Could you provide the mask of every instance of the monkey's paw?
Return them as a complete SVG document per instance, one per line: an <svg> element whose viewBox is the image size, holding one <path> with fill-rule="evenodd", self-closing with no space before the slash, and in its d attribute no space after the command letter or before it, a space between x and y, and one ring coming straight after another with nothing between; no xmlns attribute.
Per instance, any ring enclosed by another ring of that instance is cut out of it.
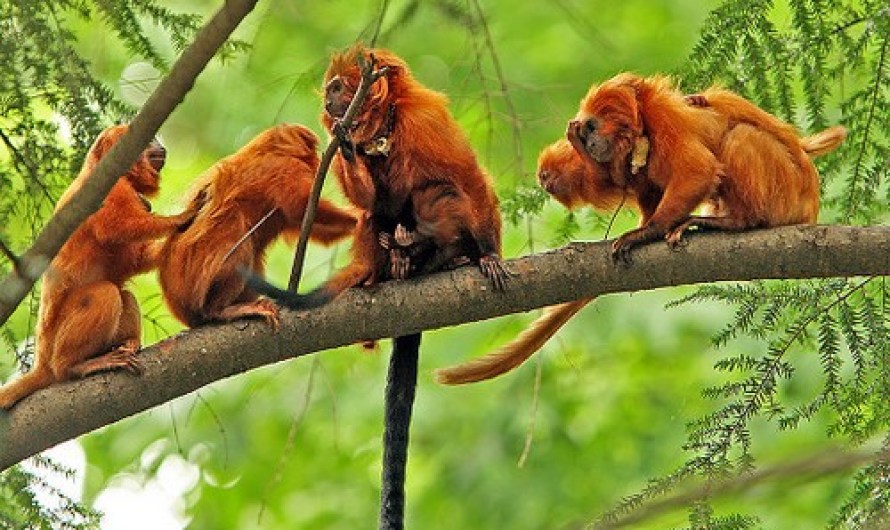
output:
<svg viewBox="0 0 890 530"><path fill-rule="evenodd" d="M402 280L407 278L410 271L410 258L404 250L395 248L390 250L390 272L393 279Z"/></svg>
<svg viewBox="0 0 890 530"><path fill-rule="evenodd" d="M484 276L490 280L494 286L496 290L501 291L505 290L507 282L512 275L505 267L502 259L497 254L488 254L481 257L479 261L479 267Z"/></svg>

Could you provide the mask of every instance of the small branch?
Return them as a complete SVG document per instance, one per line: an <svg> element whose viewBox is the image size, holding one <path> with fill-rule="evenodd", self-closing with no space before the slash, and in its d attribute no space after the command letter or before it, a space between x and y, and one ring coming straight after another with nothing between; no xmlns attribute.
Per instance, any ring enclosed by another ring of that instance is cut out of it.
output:
<svg viewBox="0 0 890 530"><path fill-rule="evenodd" d="M81 189L52 217L33 243L32 247L21 256L23 267L6 277L0 284L0 325L6 322L60 249L77 227L101 206L103 200L120 175L127 171L167 118L183 99L192 87L196 78L245 16L253 10L257 0L227 0L221 8L199 32L170 70L170 74L162 80L130 124L129 131L119 140L99 163Z"/></svg>
<svg viewBox="0 0 890 530"><path fill-rule="evenodd" d="M241 236L223 256L222 261L224 264L234 251L239 247L254 233L276 212L277 208L273 207L248 230L245 234Z"/></svg>
<svg viewBox="0 0 890 530"><path fill-rule="evenodd" d="M19 257L7 246L3 240L0 240L0 253L10 261L15 271L20 271L21 267L21 261Z"/></svg>
<svg viewBox="0 0 890 530"><path fill-rule="evenodd" d="M844 220L852 219L854 211L860 205L856 203L857 197L857 183L861 180L862 166L866 156L869 137L872 132L872 124L875 118L880 119L882 112L876 109L882 92L881 87L883 80L883 70L886 63L888 44L890 44L890 36L885 35L877 63L877 70L875 74L873 87L871 91L871 103L867 112L866 123L862 130L862 138L859 144L856 158L849 184L849 193L847 203L848 208L844 213Z"/></svg>
<svg viewBox="0 0 890 530"><path fill-rule="evenodd" d="M369 46L372 48L376 46L380 33L380 32L384 18L389 8L389 0L383 0L377 20L374 28L374 32L369 42Z"/></svg>
<svg viewBox="0 0 890 530"><path fill-rule="evenodd" d="M265 492L257 517L257 525L261 527L263 516L267 506L267 500L272 492L280 483L292 451L295 446L296 436L299 429L302 425L310 404L314 388L315 375L319 368L320 364L320 360L315 357L311 366L302 403L290 426L286 440L272 477L266 485Z"/></svg>
<svg viewBox="0 0 890 530"><path fill-rule="evenodd" d="M45 183L39 178L39 173L32 161L25 157L21 152L13 143L11 139L0 129L0 138L6 146L12 156L13 164L17 171L23 174L27 173L33 181L37 183L44 195L51 203L55 201Z"/></svg>
<svg viewBox="0 0 890 530"><path fill-rule="evenodd" d="M288 284L288 290L297 291L304 264L308 242L325 178L333 158L340 146L341 139L335 134L332 138L321 159L307 204L300 230L300 236L296 247L291 274ZM359 55L359 64L362 74L359 86L340 123L344 131L348 131L368 94L371 86L381 77L385 76L388 68L375 69L376 62L372 54L370 61L366 62Z"/></svg>
<svg viewBox="0 0 890 530"><path fill-rule="evenodd" d="M517 166L517 171L521 174L523 170L523 154L521 134L521 122L513 104L512 99L507 84L506 78L503 72L484 13L478 0L473 0L473 4L477 14L485 39L485 44L491 58L499 84L499 88L504 100L510 120L513 133L514 146Z"/></svg>
<svg viewBox="0 0 890 530"><path fill-rule="evenodd" d="M867 463L878 462L887 462L890 458L890 452L886 451L873 452L863 451L844 453L836 448L825 451L786 463L759 470L728 480L717 482L710 481L685 492L659 501L646 504L624 516L615 520L598 522L586 527L592 530L608 530L629 527L643 522L675 509L688 506L698 501L735 494L748 490L766 482L792 478L798 480L804 477L823 477L830 474L842 472Z"/></svg>
<svg viewBox="0 0 890 530"><path fill-rule="evenodd" d="M52 386L20 402L8 413L0 413L0 470L52 446L199 389L205 385L265 365L335 347L375 339L400 336L610 293L629 292L672 286L721 281L890 275L890 227L797 226L740 233L691 234L687 246L673 252L664 244L652 244L634 250L632 266L616 264L609 258L609 242L575 243L561 249L508 261L506 267L514 274L507 291L493 291L487 279L475 267L465 267L413 280L386 282L373 287L350 289L331 303L312 311L297 312L282 310L280 331L272 334L264 323L241 321L225 325L210 325L179 334L141 351L145 371L141 378L115 372Z"/></svg>

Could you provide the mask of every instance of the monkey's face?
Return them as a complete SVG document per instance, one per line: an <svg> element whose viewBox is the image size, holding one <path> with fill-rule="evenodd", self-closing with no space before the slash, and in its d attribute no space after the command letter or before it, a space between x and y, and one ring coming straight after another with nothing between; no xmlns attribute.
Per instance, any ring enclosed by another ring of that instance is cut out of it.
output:
<svg viewBox="0 0 890 530"><path fill-rule="evenodd" d="M576 201L574 195L571 191L571 186L566 182L565 175L555 168L540 168L537 174L538 181L541 187L550 195L562 204L567 208L572 209Z"/></svg>
<svg viewBox="0 0 890 530"><path fill-rule="evenodd" d="M165 164L166 160L166 150L157 138L154 138L143 153L143 155L150 166L157 172L161 171Z"/></svg>
<svg viewBox="0 0 890 530"><path fill-rule="evenodd" d="M566 140L561 140L548 146L542 151L538 161L537 179L541 187L550 195L566 207L572 209L582 201L579 191L579 179L584 178L585 163Z"/></svg>
<svg viewBox="0 0 890 530"><path fill-rule="evenodd" d="M326 83L324 91L324 104L325 112L332 118L337 119L343 117L357 90L357 86L346 77L337 75L333 77Z"/></svg>
<svg viewBox="0 0 890 530"><path fill-rule="evenodd" d="M127 178L137 192L149 196L156 194L159 188L160 172L166 161L166 150L156 137L149 144L129 172Z"/></svg>

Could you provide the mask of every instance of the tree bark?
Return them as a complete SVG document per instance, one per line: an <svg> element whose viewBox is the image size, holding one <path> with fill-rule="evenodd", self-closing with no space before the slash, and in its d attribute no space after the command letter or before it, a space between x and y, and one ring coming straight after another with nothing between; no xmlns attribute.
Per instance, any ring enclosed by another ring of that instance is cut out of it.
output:
<svg viewBox="0 0 890 530"><path fill-rule="evenodd" d="M128 133L119 140L99 163L83 186L64 207L55 213L31 246L19 259L19 264L0 284L0 324L5 323L77 227L100 207L105 197L121 175L127 171L156 134L159 128L191 89L196 78L245 16L253 10L257 0L227 0L220 9L197 34L193 43L188 46L131 122Z"/></svg>
<svg viewBox="0 0 890 530"><path fill-rule="evenodd" d="M281 330L273 334L263 322L245 322L208 326L181 333L143 350L144 375L136 378L123 373L110 373L50 387L23 400L7 414L0 413L0 470L49 447L189 393L217 380L280 361L339 346L486 319L586 297L680 285L729 280L776 279L890 275L890 227L800 226L733 234L721 233L687 236L689 245L673 252L661 243L634 249L632 265L615 264L609 257L609 242L576 243L560 249L507 262L508 269L515 274L504 292L496 292L476 268L467 267L414 280L385 283L371 288L351 289L329 305L311 311L295 312L283 310Z"/></svg>

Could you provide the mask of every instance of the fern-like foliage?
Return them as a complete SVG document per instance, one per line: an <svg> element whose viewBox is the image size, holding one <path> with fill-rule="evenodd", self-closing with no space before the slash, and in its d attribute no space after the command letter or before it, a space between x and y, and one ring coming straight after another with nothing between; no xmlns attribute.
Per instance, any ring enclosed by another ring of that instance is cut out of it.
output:
<svg viewBox="0 0 890 530"><path fill-rule="evenodd" d="M727 376L725 382L702 392L718 404L714 411L689 423L686 448L691 458L669 475L652 480L643 490L624 499L604 520L624 514L694 476L715 479L751 470L757 463L752 453L751 422L758 417L775 423L780 429L793 429L821 413L832 419L829 434L858 443L890 432L890 288L885 277L797 282L762 281L736 285L707 285L671 305L713 300L735 307L735 316L714 339L715 346L727 349L741 335L760 339L766 347L760 356L728 354L714 365ZM888 49L890 37L890 7L883 1L765 0L727 0L708 17L697 45L681 77L687 90L694 91L719 82L811 133L837 122L847 126L850 136L838 152L819 161L823 184L823 219L865 224L888 218L890 190L887 159L890 152L890 83ZM882 528L887 526L890 473L886 464L875 464L859 472L856 489L830 525L834 528ZM757 524L753 518L736 514L717 517L705 500L689 507L691 528L750 528ZM822 380L816 387L794 383L797 377L817 364Z"/></svg>
<svg viewBox="0 0 890 530"><path fill-rule="evenodd" d="M100 0L58 0L47 2L0 2L0 56L4 59L0 72L0 245L13 254L21 253L34 238L49 216L58 197L77 173L83 157L92 141L105 126L128 119L135 110L120 102L113 90L94 77L90 65L77 51L73 24L77 19L102 21L115 33L130 52L147 60L160 70L166 70L168 60L160 50L165 48L180 49L190 42L199 26L200 19L196 15L175 13L153 0L112 1ZM97 526L95 515L47 485L41 478L20 468L13 468L0 475L0 528L88 528ZM18 336L8 326L0 329L0 342L20 354L23 367L29 365L24 357L30 349L20 347L24 337ZM157 43L149 35L153 25L163 28L170 43ZM246 47L243 42L229 42L220 54L223 59ZM34 495L37 490L57 500L55 509L42 506ZM0 254L0 275L6 275L13 265L7 251ZM34 461L43 474L61 471L42 458ZM33 297L27 304L33 320L37 305Z"/></svg>
<svg viewBox="0 0 890 530"><path fill-rule="evenodd" d="M890 528L890 490L887 486L890 481L890 463L884 462L878 462L861 471L857 476L854 490L845 503L832 520L829 526L830 530L842 530L852 528ZM885 452L890 451L890 435L885 439L883 448Z"/></svg>
<svg viewBox="0 0 890 530"><path fill-rule="evenodd" d="M70 530L83 530L99 528L99 517L96 512L83 506L41 477L50 474L72 479L72 471L38 455L30 460L41 473L37 474L28 473L18 466L0 474L0 496L3 500L0 504L0 528L16 529L23 528L45 530L65 529Z"/></svg>

